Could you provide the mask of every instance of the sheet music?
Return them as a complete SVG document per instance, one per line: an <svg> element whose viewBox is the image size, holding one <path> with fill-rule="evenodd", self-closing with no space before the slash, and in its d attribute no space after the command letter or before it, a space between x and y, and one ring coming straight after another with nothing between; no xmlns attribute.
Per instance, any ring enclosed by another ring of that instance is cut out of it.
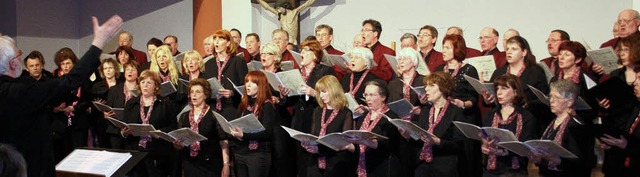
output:
<svg viewBox="0 0 640 177"><path fill-rule="evenodd" d="M102 53L99 58L100 58L100 61L111 58L112 59L117 60L117 56L116 58L115 54L108 54Z"/></svg>
<svg viewBox="0 0 640 177"><path fill-rule="evenodd" d="M344 70L348 70L346 63L350 63L345 59L344 55L339 55L329 54L329 57L333 64L338 66Z"/></svg>
<svg viewBox="0 0 640 177"><path fill-rule="evenodd" d="M551 79L552 79L554 75L551 71L549 67L548 67L546 63L542 62L538 62L540 63L537 63L543 70L545 74L546 78L547 83L548 81L549 83Z"/></svg>
<svg viewBox="0 0 640 177"><path fill-rule="evenodd" d="M301 74L299 70L291 70L287 71L282 71L275 74L279 77L279 80L283 83L285 87L290 89L288 96L303 95L302 88L306 83L303 79Z"/></svg>
<svg viewBox="0 0 640 177"><path fill-rule="evenodd" d="M192 110L191 106L188 104L177 114L176 118L178 118L175 120L179 121L181 116L183 115L181 114L187 113Z"/></svg>
<svg viewBox="0 0 640 177"><path fill-rule="evenodd" d="M219 90L221 89L225 89L220 82L220 81L217 80L217 78L213 77L208 79L207 80L210 85L212 91L211 98L214 98L218 96L219 94Z"/></svg>
<svg viewBox="0 0 640 177"><path fill-rule="evenodd" d="M264 67L261 62L257 61L252 61L248 63L247 62L247 67L249 72L252 71L258 71L264 69Z"/></svg>
<svg viewBox="0 0 640 177"><path fill-rule="evenodd" d="M356 118L362 115L363 114L357 114L356 115L355 110L358 106L359 105L352 94L350 93L346 93L344 94L347 99L348 104L347 106L352 112L353 118Z"/></svg>
<svg viewBox="0 0 640 177"><path fill-rule="evenodd" d="M355 141L361 140L380 139L387 139L389 138L366 130L346 130L348 131L344 131L342 134Z"/></svg>
<svg viewBox="0 0 640 177"><path fill-rule="evenodd" d="M296 63L300 64L301 62L302 64L302 58L301 54L292 50L289 50L289 51L292 55Z"/></svg>
<svg viewBox="0 0 640 177"><path fill-rule="evenodd" d="M227 119L218 113L214 111L212 111L217 120L221 127L226 133L231 134L230 127L231 126L237 127L241 129L242 129L243 132L248 133L255 133L260 132L265 130L264 126L257 119L254 114L249 114L239 118L232 121L227 121Z"/></svg>
<svg viewBox="0 0 640 177"><path fill-rule="evenodd" d="M481 56L470 58L463 60L463 63L465 63L469 64L473 66L477 69L478 73L478 75L483 77L481 79L486 82L486 81L490 81L491 77L493 73L496 69L496 67L493 55L484 55L486 56Z"/></svg>
<svg viewBox="0 0 640 177"><path fill-rule="evenodd" d="M81 173L94 174L99 175L103 175L107 177L111 176L123 165L133 156L129 153L124 153L104 151L81 149L76 149L72 152L59 163L57 164L55 168L57 171L61 171Z"/></svg>
<svg viewBox="0 0 640 177"><path fill-rule="evenodd" d="M195 142L204 141L202 140L207 140L207 138L189 128L182 128L166 133L158 130L150 132L150 134L156 135L165 140L172 143L177 140L181 140L181 141L184 146L188 146Z"/></svg>
<svg viewBox="0 0 640 177"><path fill-rule="evenodd" d="M127 124L127 126L130 130L132 135L135 136L144 136L148 135L150 131L154 131L156 130L153 125L149 124Z"/></svg>
<svg viewBox="0 0 640 177"><path fill-rule="evenodd" d="M396 101L392 102L388 104L389 109L391 110L399 116L402 117L410 116L411 114L411 112L414 106L410 102L403 98Z"/></svg>
<svg viewBox="0 0 640 177"><path fill-rule="evenodd" d="M124 108L112 108L112 110L114 113L113 117L119 120L124 120Z"/></svg>
<svg viewBox="0 0 640 177"><path fill-rule="evenodd" d="M588 90L596 86L598 84L589 77L585 74L583 72L583 77L585 78L585 82L587 87L587 91Z"/></svg>
<svg viewBox="0 0 640 177"><path fill-rule="evenodd" d="M548 106L550 105L550 101L548 96L536 88L530 85L528 85L526 86L530 88L529 89L535 94L538 99L539 100L544 104Z"/></svg>
<svg viewBox="0 0 640 177"><path fill-rule="evenodd" d="M209 60L213 59L215 55L211 55L207 57L206 56L203 60L203 63L207 63Z"/></svg>
<svg viewBox="0 0 640 177"><path fill-rule="evenodd" d="M396 56L391 55L387 54L383 54L386 60L392 68L394 72L396 72L397 75L400 75L398 70L398 61L396 57Z"/></svg>
<svg viewBox="0 0 640 177"><path fill-rule="evenodd" d="M495 95L495 91L493 85L493 83L482 83L477 79L474 78L467 75L464 75L464 77L471 85L478 94L482 95L482 90L487 90L487 93L488 91L490 95Z"/></svg>
<svg viewBox="0 0 640 177"><path fill-rule="evenodd" d="M160 95L164 96L165 97L174 93L178 91L177 90L175 86L169 81L165 81L167 82L163 82L160 86Z"/></svg>
<svg viewBox="0 0 640 177"><path fill-rule="evenodd" d="M128 126L127 125L127 124L117 119L111 117L107 117L105 118L109 121L115 126L121 129Z"/></svg>
<svg viewBox="0 0 640 177"><path fill-rule="evenodd" d="M482 138L477 135L486 133L488 137L496 139L499 142L518 141L518 140L514 134L510 131L505 129L490 127L481 127L471 124L463 122L457 121L453 121L454 124L467 138L482 141ZM484 129L484 133L482 132Z"/></svg>
<svg viewBox="0 0 640 177"><path fill-rule="evenodd" d="M283 72L284 71L294 70L295 68L293 61L282 61L280 64L280 68Z"/></svg>
<svg viewBox="0 0 640 177"><path fill-rule="evenodd" d="M499 142L498 145L521 156L528 156L533 154L533 151L539 151L548 153L559 156L565 158L578 158L577 156L553 141L549 140L530 140L525 142L512 141L506 142Z"/></svg>
<svg viewBox="0 0 640 177"><path fill-rule="evenodd" d="M590 59L594 62L599 65L603 67L605 74L609 74L612 71L618 68L618 57L612 47L607 47L600 49L587 51L587 54Z"/></svg>

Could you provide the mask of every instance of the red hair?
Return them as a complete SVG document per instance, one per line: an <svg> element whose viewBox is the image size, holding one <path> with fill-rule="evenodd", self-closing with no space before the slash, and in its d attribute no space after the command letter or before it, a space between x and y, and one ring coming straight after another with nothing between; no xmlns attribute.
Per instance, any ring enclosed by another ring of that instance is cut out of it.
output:
<svg viewBox="0 0 640 177"><path fill-rule="evenodd" d="M226 50L225 51L226 53L231 55L236 53L237 44L232 40L231 39L231 35L229 31L223 29L215 32L212 36L213 39L217 38L221 38L226 40L230 43Z"/></svg>
<svg viewBox="0 0 640 177"><path fill-rule="evenodd" d="M258 89L256 95L256 100L254 104L254 109L259 115L262 105L270 100L272 96L270 86L267 79L265 74L259 71L250 71L245 77L244 82L246 83L250 81L257 84ZM247 93L246 88L246 84L243 95L238 111L240 116L249 106L250 98ZM256 117L260 117L257 114Z"/></svg>
<svg viewBox="0 0 640 177"><path fill-rule="evenodd" d="M466 57L466 44L464 39L462 36L453 34L455 35L446 35L442 42L443 46L447 41L451 42L453 49L454 59L460 62L462 62Z"/></svg>

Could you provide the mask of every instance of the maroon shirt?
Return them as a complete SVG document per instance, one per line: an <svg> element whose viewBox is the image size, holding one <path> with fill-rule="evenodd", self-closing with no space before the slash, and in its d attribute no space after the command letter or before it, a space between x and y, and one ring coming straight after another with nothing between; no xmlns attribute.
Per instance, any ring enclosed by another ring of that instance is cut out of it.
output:
<svg viewBox="0 0 640 177"><path fill-rule="evenodd" d="M242 52L243 53L243 57L245 61L246 63L247 61L247 63L251 61L251 56L247 49L244 48L240 46L239 47L238 45L237 50L236 52L238 53Z"/></svg>
<svg viewBox="0 0 640 177"><path fill-rule="evenodd" d="M390 48L383 45L378 41L370 48L372 50L374 59L378 66L370 69L370 72L382 79L386 81L388 81L392 78L393 72L393 70L390 65L387 61L384 55L385 54L395 56L395 51Z"/></svg>
<svg viewBox="0 0 640 177"><path fill-rule="evenodd" d="M471 48L468 47L466 50L466 58L471 58L479 56L482 56L482 52L479 51L479 50Z"/></svg>
<svg viewBox="0 0 640 177"><path fill-rule="evenodd" d="M424 56L424 58L423 58L427 66L432 73L435 72L437 67L446 63L443 59L443 57L442 53L435 50L436 49L432 49L425 55L424 53L420 52L421 56Z"/></svg>
<svg viewBox="0 0 640 177"><path fill-rule="evenodd" d="M282 53L282 57L281 62L284 61L293 61L294 67L295 69L299 69L299 65L298 64L295 60L292 54L287 50L286 50Z"/></svg>
<svg viewBox="0 0 640 177"><path fill-rule="evenodd" d="M506 53L504 52L499 51L499 49L497 48L492 49L494 50L487 51L483 51L482 54L485 55L493 55L494 57L494 61L496 65L496 68L499 68L503 66L507 63L506 58Z"/></svg>

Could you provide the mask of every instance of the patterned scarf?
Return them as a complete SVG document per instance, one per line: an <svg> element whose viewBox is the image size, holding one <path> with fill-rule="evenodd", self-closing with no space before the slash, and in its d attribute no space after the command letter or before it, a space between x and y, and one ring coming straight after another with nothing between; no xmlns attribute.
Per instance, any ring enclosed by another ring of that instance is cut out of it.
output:
<svg viewBox="0 0 640 177"><path fill-rule="evenodd" d="M370 131L377 125L382 118L384 116L380 115L374 116L372 111L370 111L365 118L359 130L363 130ZM359 162L357 167L357 171L358 177L365 177L367 176L366 167L366 146L361 144L359 146ZM378 113L379 114L383 114L389 111L388 107L385 103ZM376 120L371 120L373 118Z"/></svg>
<svg viewBox="0 0 640 177"><path fill-rule="evenodd" d="M520 138L522 129L523 123L522 115L514 110L514 112L509 116L507 120L502 120L502 118L498 113L498 112L495 113L492 122L492 127L497 128L501 125L507 125L512 124L513 120L517 120L515 135L518 140ZM496 169L496 165L497 157L496 155L489 155L487 170L494 170ZM517 157L513 155L512 160L512 164L511 168L514 169L519 169L520 165Z"/></svg>
<svg viewBox="0 0 640 177"><path fill-rule="evenodd" d="M199 123L203 120L205 115L208 111L209 107L206 103L201 103L205 105L198 117L198 120L195 120L195 108L192 104L190 105L193 109L190 111L189 116L189 121L191 130L195 132L199 133ZM190 146L190 156L193 157L197 156L198 153L200 149L200 142L196 141L197 142L193 142Z"/></svg>

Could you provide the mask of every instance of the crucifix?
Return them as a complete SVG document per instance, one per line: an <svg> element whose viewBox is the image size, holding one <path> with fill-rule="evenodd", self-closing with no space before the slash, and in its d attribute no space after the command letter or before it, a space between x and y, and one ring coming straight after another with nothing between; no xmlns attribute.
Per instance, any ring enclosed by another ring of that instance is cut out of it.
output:
<svg viewBox="0 0 640 177"><path fill-rule="evenodd" d="M298 4L294 0L282 1L278 1L275 3L275 7L271 7L268 3L263 0L257 0L257 2L267 10L273 13L277 16L280 23L280 28L288 32L289 34L289 42L290 42L296 45L298 44L299 28L299 16L300 12L309 7L317 0L309 0L299 6L294 8L294 4Z"/></svg>

